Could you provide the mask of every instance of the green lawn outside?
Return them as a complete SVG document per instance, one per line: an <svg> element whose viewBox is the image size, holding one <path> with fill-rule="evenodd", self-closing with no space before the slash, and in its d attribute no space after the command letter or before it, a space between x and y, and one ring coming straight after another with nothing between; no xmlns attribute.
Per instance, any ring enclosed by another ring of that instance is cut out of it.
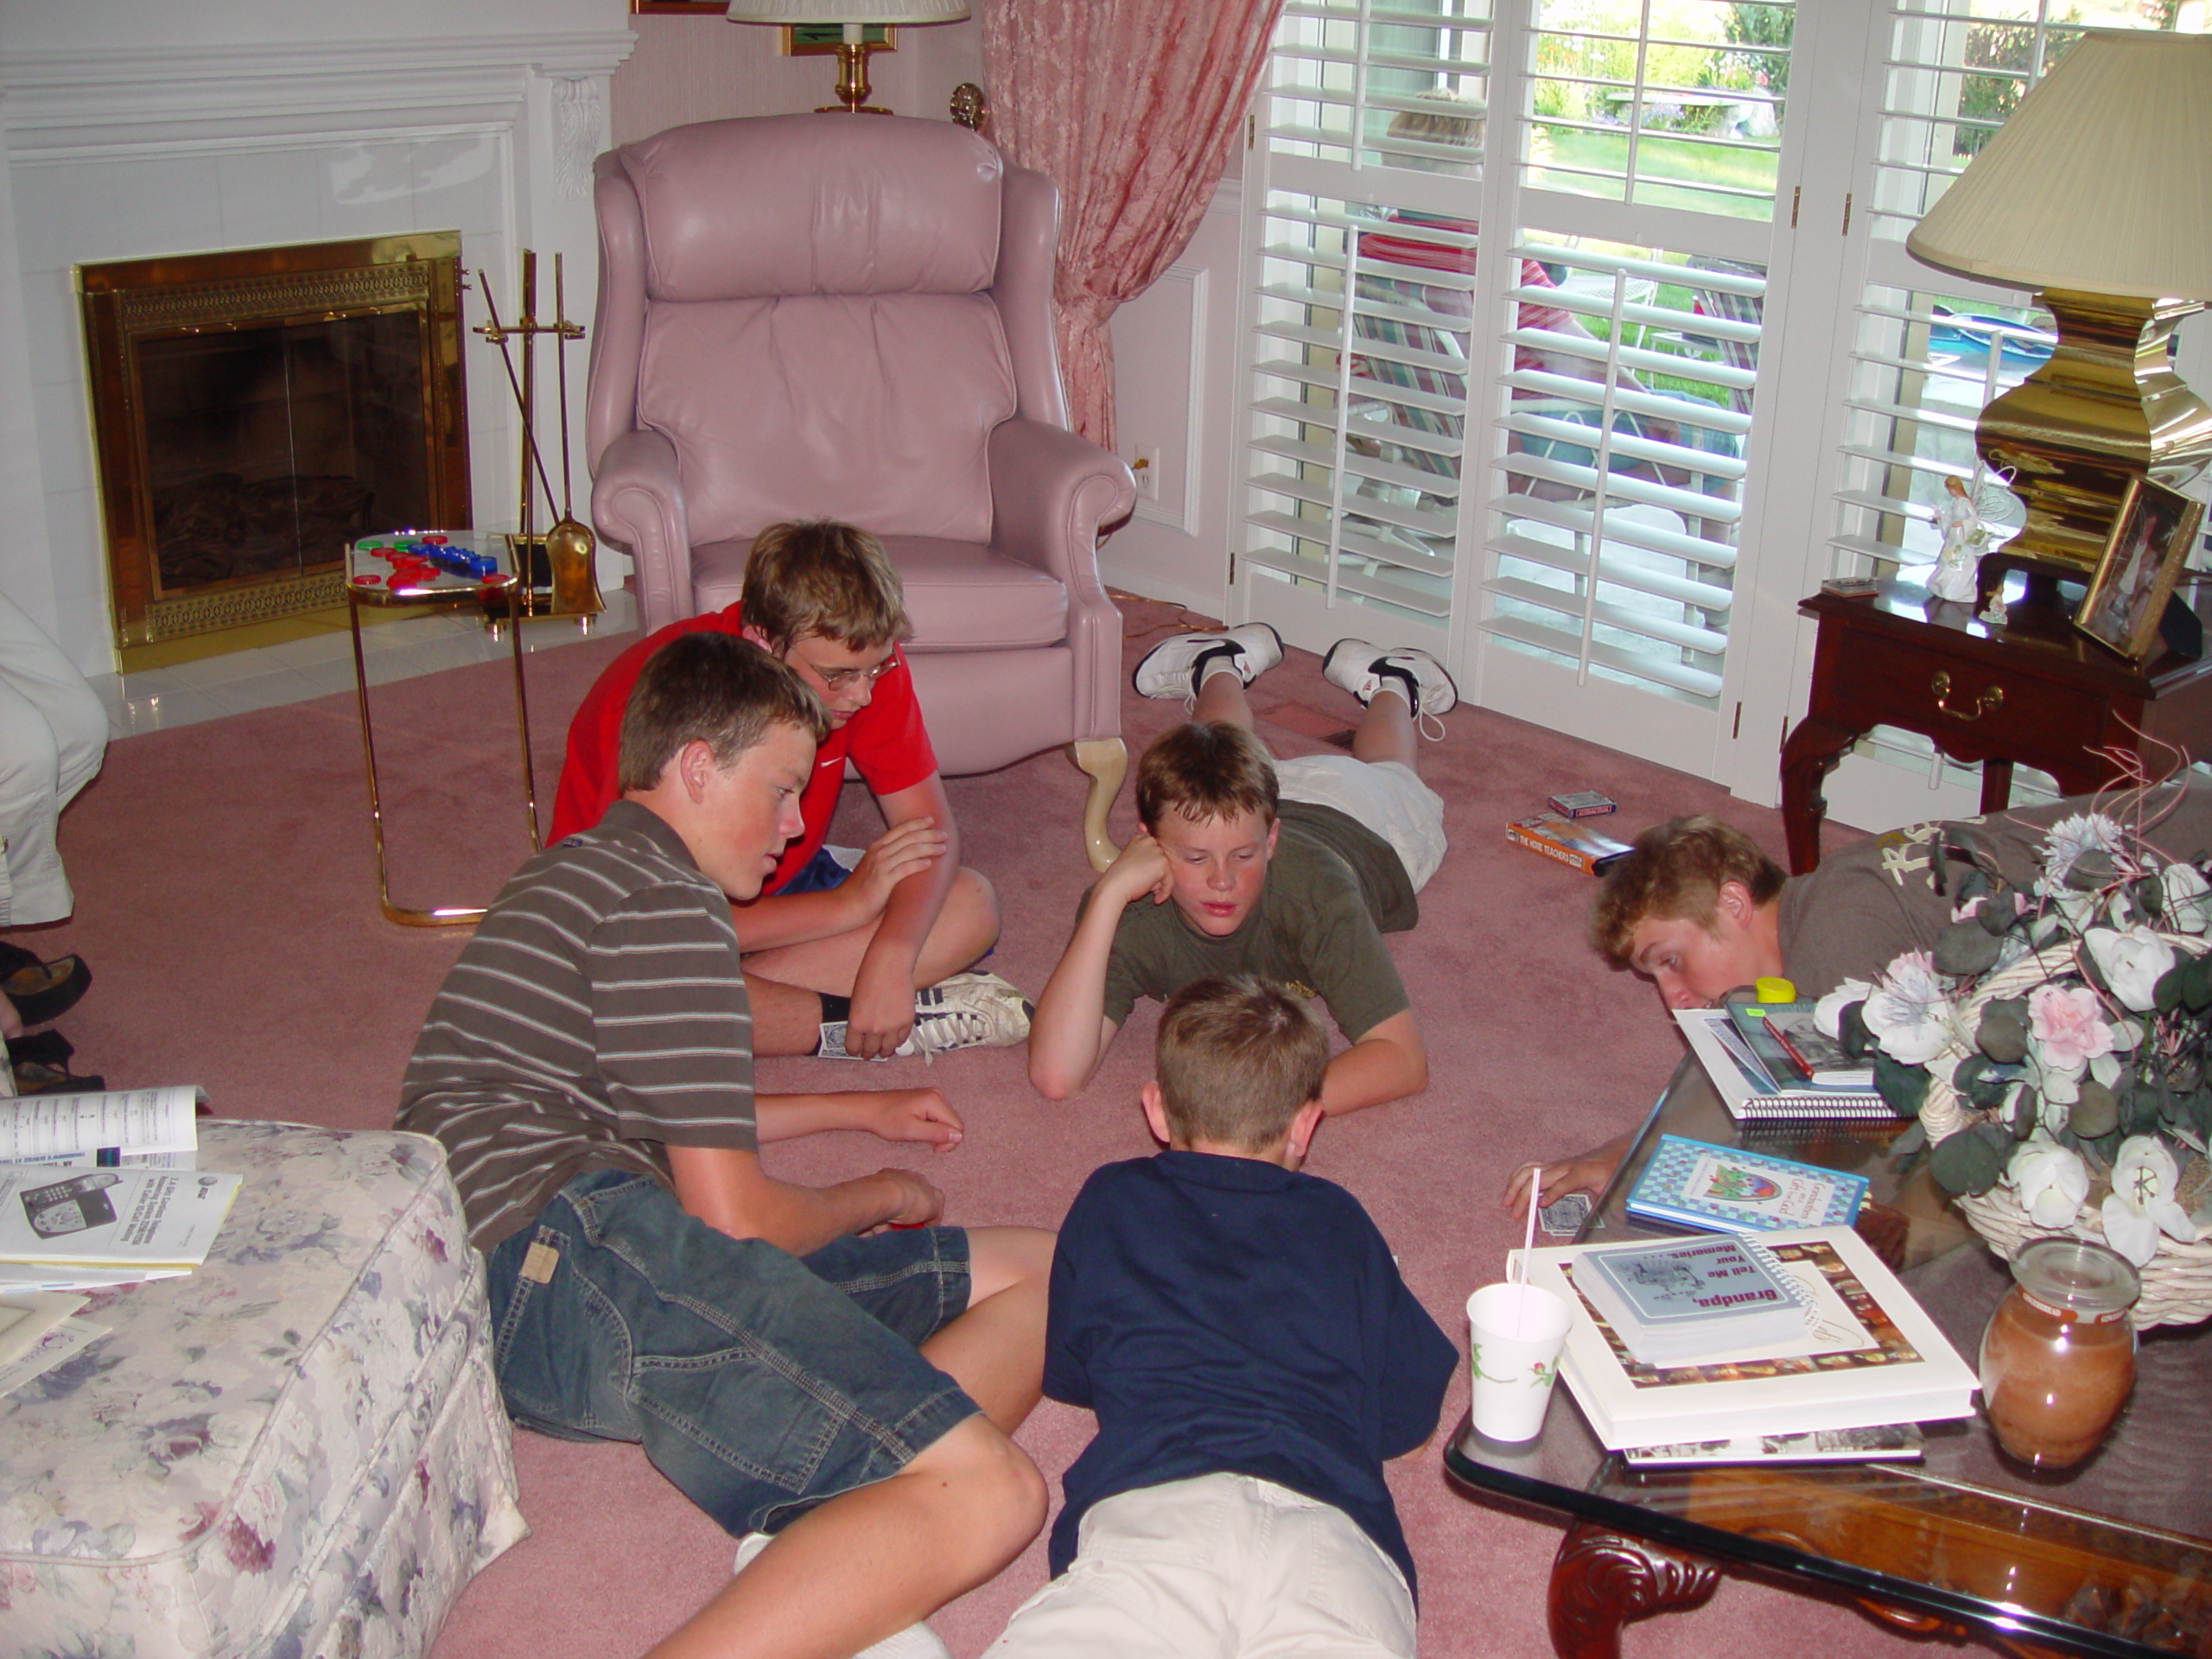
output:
<svg viewBox="0 0 2212 1659"><path fill-rule="evenodd" d="M1777 171L1777 154L1764 149L1694 144L1647 132L1639 143L1636 200L1649 204L1749 219L1770 219ZM1577 194L1596 194L1605 180L1618 181L1627 163L1628 135L1547 127L1539 121L1529 181L1534 187ZM1758 193L1747 197L1705 188L1706 185ZM1618 200L1620 190L1608 188L1604 193ZM1573 175L1554 170L1559 167L1574 168Z"/></svg>

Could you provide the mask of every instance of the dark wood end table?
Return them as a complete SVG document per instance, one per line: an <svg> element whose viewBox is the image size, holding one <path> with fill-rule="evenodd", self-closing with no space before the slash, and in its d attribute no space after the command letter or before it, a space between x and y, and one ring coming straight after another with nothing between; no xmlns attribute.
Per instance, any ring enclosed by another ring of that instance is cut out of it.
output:
<svg viewBox="0 0 2212 1659"><path fill-rule="evenodd" d="M2037 595L2013 603L2003 625L1984 623L1963 603L1932 600L1918 585L1891 581L1872 599L1817 594L1798 607L1820 624L1808 714L1788 736L1782 757L1783 811L1792 872L1805 874L1819 864L1819 828L1827 807L1820 785L1849 746L1881 724L1922 734L1955 761L1984 764L1980 809L1999 811L2009 803L2013 766L2021 763L2050 772L2066 794L2088 793L2122 777L2122 757L2136 757L2154 779L2198 756L2212 758L2212 656L2191 662L2162 652L2143 665L2131 664L2070 627L2071 590L2056 605Z"/></svg>

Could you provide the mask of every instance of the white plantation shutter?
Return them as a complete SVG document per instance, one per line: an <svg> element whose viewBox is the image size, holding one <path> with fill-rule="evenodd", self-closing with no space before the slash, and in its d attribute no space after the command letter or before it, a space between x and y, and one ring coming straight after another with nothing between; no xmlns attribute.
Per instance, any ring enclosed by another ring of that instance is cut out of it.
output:
<svg viewBox="0 0 2212 1659"><path fill-rule="evenodd" d="M1314 584L1329 597L1384 605L1406 625L1441 629L1450 613L1469 353L1471 275L1447 267L1471 261L1472 236L1432 226L1393 222L1384 209L1325 198L1274 192L1264 214L1249 446L1245 556L1255 568ZM1411 250L1446 269L1409 266L1376 253L1377 242L1400 256Z"/></svg>
<svg viewBox="0 0 2212 1659"><path fill-rule="evenodd" d="M1503 378L1507 448L1498 459L1484 631L1500 642L1569 667L1711 709L1719 693L1732 599L1765 279L1755 268L1716 260L1700 264L1654 249L1587 251L1534 232L1519 245L1523 281L1515 289L1514 367Z"/></svg>
<svg viewBox="0 0 2212 1659"><path fill-rule="evenodd" d="M1971 430L1980 407L2050 348L2049 327L2027 295L1936 275L1905 255L1902 238L2033 83L2087 27L2212 26L2208 0L1827 0L1819 7L1732 0L1515 0L1490 16L1491 0L1287 0L1245 168L1247 298L1230 600L1235 620L1264 619L1309 647L1346 633L1437 650L1471 701L1773 797L1780 730L1802 699L1810 637L1794 608L1823 575L1914 568L1932 556L1946 477L1974 485L1994 536L2012 532L2018 505L1976 469Z"/></svg>
<svg viewBox="0 0 2212 1659"><path fill-rule="evenodd" d="M1520 160L1530 188L1636 204L1764 220L1773 206L1796 8L1791 0L1747 5L1724 0L1624 1L1536 0L1532 39L1530 142ZM1714 74L1715 48L1726 49L1729 79ZM1626 139L1624 156L1615 153L1612 140Z"/></svg>
<svg viewBox="0 0 2212 1659"><path fill-rule="evenodd" d="M1281 603L1353 607L1363 618L1335 632L1377 632L1442 652L1455 601L1477 233L1453 190L1478 167L1489 24L1484 0L1384 4L1371 0L1289 0L1277 33L1270 86L1259 103L1266 186L1248 173L1254 300L1240 550L1244 580ZM1441 117L1392 137L1395 118Z"/></svg>
<svg viewBox="0 0 2212 1659"><path fill-rule="evenodd" d="M1489 8L1487 0L1433 0L1433 3L1382 3L1368 0L1286 0L1273 49L1270 88L1259 102L1268 152L1351 163L1357 146L1362 163L1398 167L1465 163L1465 148L1414 137L1387 136L1391 116L1427 108L1419 94L1440 88L1465 98L1482 98L1488 72Z"/></svg>

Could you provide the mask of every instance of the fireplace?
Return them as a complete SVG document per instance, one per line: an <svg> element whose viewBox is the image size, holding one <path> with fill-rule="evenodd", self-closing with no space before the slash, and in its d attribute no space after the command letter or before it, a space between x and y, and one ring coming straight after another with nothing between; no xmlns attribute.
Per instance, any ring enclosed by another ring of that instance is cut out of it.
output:
<svg viewBox="0 0 2212 1659"><path fill-rule="evenodd" d="M343 602L343 551L352 539L382 529L472 523L461 336L459 235L438 232L82 265L78 268L116 639L125 646L266 620Z"/></svg>

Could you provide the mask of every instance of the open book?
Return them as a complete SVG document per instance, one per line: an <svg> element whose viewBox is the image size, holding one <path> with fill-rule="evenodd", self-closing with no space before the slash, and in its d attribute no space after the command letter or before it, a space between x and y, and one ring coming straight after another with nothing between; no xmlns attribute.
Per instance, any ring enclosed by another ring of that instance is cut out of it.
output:
<svg viewBox="0 0 2212 1659"><path fill-rule="evenodd" d="M57 1167L193 1168L196 1156L196 1109L203 1093L190 1084L166 1087L70 1094L48 1094L0 1099L0 1164L38 1164Z"/></svg>

